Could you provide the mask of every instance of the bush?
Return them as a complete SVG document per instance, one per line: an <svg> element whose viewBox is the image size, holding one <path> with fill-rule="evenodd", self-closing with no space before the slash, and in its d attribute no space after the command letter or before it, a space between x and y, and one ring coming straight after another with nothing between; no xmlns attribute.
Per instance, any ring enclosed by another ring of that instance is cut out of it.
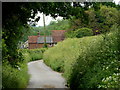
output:
<svg viewBox="0 0 120 90"><path fill-rule="evenodd" d="M79 38L87 36L92 36L93 34L93 33L92 29L86 28L79 28L81 29L76 29L78 30L74 31L75 35L75 37Z"/></svg>
<svg viewBox="0 0 120 90"><path fill-rule="evenodd" d="M29 61L39 60L43 58L43 54L46 49L47 48L41 48L39 49L24 49L21 51L25 54L29 54Z"/></svg>
<svg viewBox="0 0 120 90"><path fill-rule="evenodd" d="M16 65L16 68L12 67L9 63L5 61L4 63L3 61L2 68L2 88L17 88L15 89L20 88L26 88L28 84L29 79L29 75L27 71L28 71L27 66L27 59L28 61L27 56L28 57L30 56L25 55L24 57L27 57L25 58L23 59L25 60L21 63L16 63L19 65Z"/></svg>
<svg viewBox="0 0 120 90"><path fill-rule="evenodd" d="M58 71L64 72L63 75L66 79L68 84L71 88L76 90L80 88L106 88L104 87L111 88L118 88L118 80L117 82L118 74L118 52L119 54L118 47L118 30L115 30L111 32L104 35L100 35L88 37L80 38L81 39L76 38L64 40L64 41L59 43L54 47L47 50L44 54L43 58L46 64L50 66L55 70Z"/></svg>
<svg viewBox="0 0 120 90"><path fill-rule="evenodd" d="M86 47L86 50L82 52L79 56L77 60L72 67L73 67L72 73L69 80L70 86L72 88L78 89L79 88L118 88L118 80L117 82L118 74L118 56L117 39L115 34L113 33L109 33L106 37L99 39L99 38L95 40L91 41L91 43L88 43L88 47ZM104 83L104 79L105 81L107 77L111 77L115 74L117 74L115 78L116 79L106 80L109 82ZM110 84L112 85L109 85Z"/></svg>
<svg viewBox="0 0 120 90"><path fill-rule="evenodd" d="M67 60L68 62L69 60L68 65L73 61L74 61L77 56L78 56L77 52L80 51L78 49L79 45L78 47L78 42L79 40L75 38L71 39L68 39L62 42L60 42L55 46L51 48L50 48L44 53L43 58L46 64L52 67L52 69L56 70L57 71L64 72L64 64Z"/></svg>
<svg viewBox="0 0 120 90"><path fill-rule="evenodd" d="M42 59L43 53L46 49L42 48L43 49L36 49L28 50L30 49L25 49L17 50L21 53L23 54L21 56L20 54L21 60L19 60L19 62L14 65L14 68L12 64L11 66L10 63L5 60L3 61L2 68L3 69L2 72L2 84L3 86L1 87L6 88L17 88L15 89L20 88L26 88L28 84L29 78L27 64L29 61L38 60L38 59Z"/></svg>
<svg viewBox="0 0 120 90"><path fill-rule="evenodd" d="M71 38L81 38L87 36L93 36L93 32L92 29L88 28L83 27L85 28L81 28L74 30L76 31L69 31L65 33L66 37Z"/></svg>

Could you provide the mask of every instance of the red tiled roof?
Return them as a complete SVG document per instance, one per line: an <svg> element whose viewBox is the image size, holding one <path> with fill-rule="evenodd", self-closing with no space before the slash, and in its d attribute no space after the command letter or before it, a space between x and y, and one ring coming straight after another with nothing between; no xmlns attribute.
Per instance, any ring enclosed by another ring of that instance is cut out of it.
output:
<svg viewBox="0 0 120 90"><path fill-rule="evenodd" d="M37 43L37 40L38 36L28 36L28 43Z"/></svg>
<svg viewBox="0 0 120 90"><path fill-rule="evenodd" d="M64 30L52 30L53 43L54 41L55 43L61 41L63 41L65 37L64 33L67 31ZM43 36L28 36L28 43L37 43L38 37L45 37Z"/></svg>
<svg viewBox="0 0 120 90"><path fill-rule="evenodd" d="M65 37L65 35L64 35L66 31L64 30L52 30L53 43L54 42L56 42L63 41Z"/></svg>

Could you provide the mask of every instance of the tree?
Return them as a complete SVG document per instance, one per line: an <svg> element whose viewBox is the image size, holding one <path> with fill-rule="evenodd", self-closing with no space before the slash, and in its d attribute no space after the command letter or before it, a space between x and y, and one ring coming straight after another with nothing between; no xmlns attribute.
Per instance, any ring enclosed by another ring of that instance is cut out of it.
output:
<svg viewBox="0 0 120 90"><path fill-rule="evenodd" d="M87 36L92 36L93 34L93 33L92 29L86 28L79 28L81 29L76 29L78 30L74 31L75 35L75 37L80 38Z"/></svg>
<svg viewBox="0 0 120 90"><path fill-rule="evenodd" d="M104 33L110 31L111 26L115 24L115 23L118 24L119 22L119 12L116 8L104 6L102 5L100 6L100 10L98 11L93 10L95 9L91 9L85 12L88 14L89 18L89 27L92 28L93 28L94 34L96 34L96 30L100 31L98 32L100 33Z"/></svg>
<svg viewBox="0 0 120 90"><path fill-rule="evenodd" d="M115 3L109 2L93 2L91 3L87 6L91 6L90 7L86 9L86 8L83 7L84 10L83 11L84 14L81 14L85 16L83 17L75 17L78 15L71 17L70 22L71 22L70 25L71 26L68 32L70 35L71 33L69 32L75 31L80 28L86 27L88 28L92 28L94 35L107 32L109 31L112 25L116 23L119 24L120 20L119 19L119 10L118 8L120 5L116 5Z"/></svg>
<svg viewBox="0 0 120 90"><path fill-rule="evenodd" d="M2 9L3 13L2 11L3 20L2 24L3 30L3 39L4 43L2 44L4 44L3 51L4 49L3 54L3 60L7 60L10 61L11 64L16 63L18 60L19 62L19 53L17 49L17 44L18 46L19 41L24 35L28 30L29 29L25 29L23 28L28 28L28 24L27 23L28 21L33 22L37 22L38 21L40 17L36 18L35 21L31 20L33 19L34 19L34 18L38 11L42 12L47 15L49 15L49 14L55 18L56 17L59 15L59 16L68 17L69 15L68 13L64 13L64 12L68 12L71 6L71 4L69 3L52 3L54 2L46 3L45 2L43 3L33 2L35 3L29 2L30 3L26 2L4 2L2 5ZM31 17L32 19L30 20ZM7 11L7 15L6 13ZM50 7L52 8L49 8Z"/></svg>
<svg viewBox="0 0 120 90"><path fill-rule="evenodd" d="M80 22L84 23L82 24L84 25L88 25L88 17L86 13L85 14L85 10L87 10L90 8L88 7L93 5L93 6L97 7L97 3L95 6L94 3L89 2L85 2L83 7L80 2L74 2L72 7L70 2L63 2L59 3L53 2L33 2L14 2L3 2L2 7L2 16L3 22L2 21L3 32L3 36L2 34L4 41L3 45L4 47L2 48L6 50L4 51L3 52L3 59L8 59L11 63L13 60L13 62L17 61L17 60L19 56L17 49L17 44L18 46L19 41L24 35L28 30L23 28L29 28L28 25L28 21L34 24L40 19L40 17L34 18L38 11L41 13L43 12L43 13L47 15L51 15L53 17L61 16L67 19L73 17L71 16L75 16L76 19L80 18ZM35 19L35 21L31 20L33 19L35 18ZM7 15L6 13L7 11ZM108 3L107 4L108 6Z"/></svg>

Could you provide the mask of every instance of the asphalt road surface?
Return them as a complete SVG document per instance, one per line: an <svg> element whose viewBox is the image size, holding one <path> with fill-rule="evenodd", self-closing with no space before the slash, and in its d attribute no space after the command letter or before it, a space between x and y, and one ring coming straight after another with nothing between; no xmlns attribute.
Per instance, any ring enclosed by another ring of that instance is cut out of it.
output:
<svg viewBox="0 0 120 90"><path fill-rule="evenodd" d="M49 67L44 64L43 60L39 60L37 61L33 61L28 63L28 72L30 75L30 79L29 84L27 88L66 88L65 83L65 79L60 75L62 74L54 71Z"/></svg>

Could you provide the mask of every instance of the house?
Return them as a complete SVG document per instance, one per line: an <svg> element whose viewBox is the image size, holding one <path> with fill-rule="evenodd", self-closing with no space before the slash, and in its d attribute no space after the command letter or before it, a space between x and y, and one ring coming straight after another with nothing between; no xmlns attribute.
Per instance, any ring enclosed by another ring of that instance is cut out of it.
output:
<svg viewBox="0 0 120 90"><path fill-rule="evenodd" d="M58 42L63 41L65 38L65 32L67 31L63 30L52 30L52 33L53 41L56 45L57 43Z"/></svg>
<svg viewBox="0 0 120 90"><path fill-rule="evenodd" d="M18 47L18 48L23 49L29 48L28 47L28 40L25 42L19 42Z"/></svg>
<svg viewBox="0 0 120 90"><path fill-rule="evenodd" d="M54 30L50 31L52 32L51 36L40 36L40 34L39 32L37 36L29 36L28 39L28 47L29 49L42 48L43 47L45 42L44 42L46 39L46 43L48 47L52 47L53 46L59 42L64 40L65 39L65 35L64 35L66 31L64 30Z"/></svg>

